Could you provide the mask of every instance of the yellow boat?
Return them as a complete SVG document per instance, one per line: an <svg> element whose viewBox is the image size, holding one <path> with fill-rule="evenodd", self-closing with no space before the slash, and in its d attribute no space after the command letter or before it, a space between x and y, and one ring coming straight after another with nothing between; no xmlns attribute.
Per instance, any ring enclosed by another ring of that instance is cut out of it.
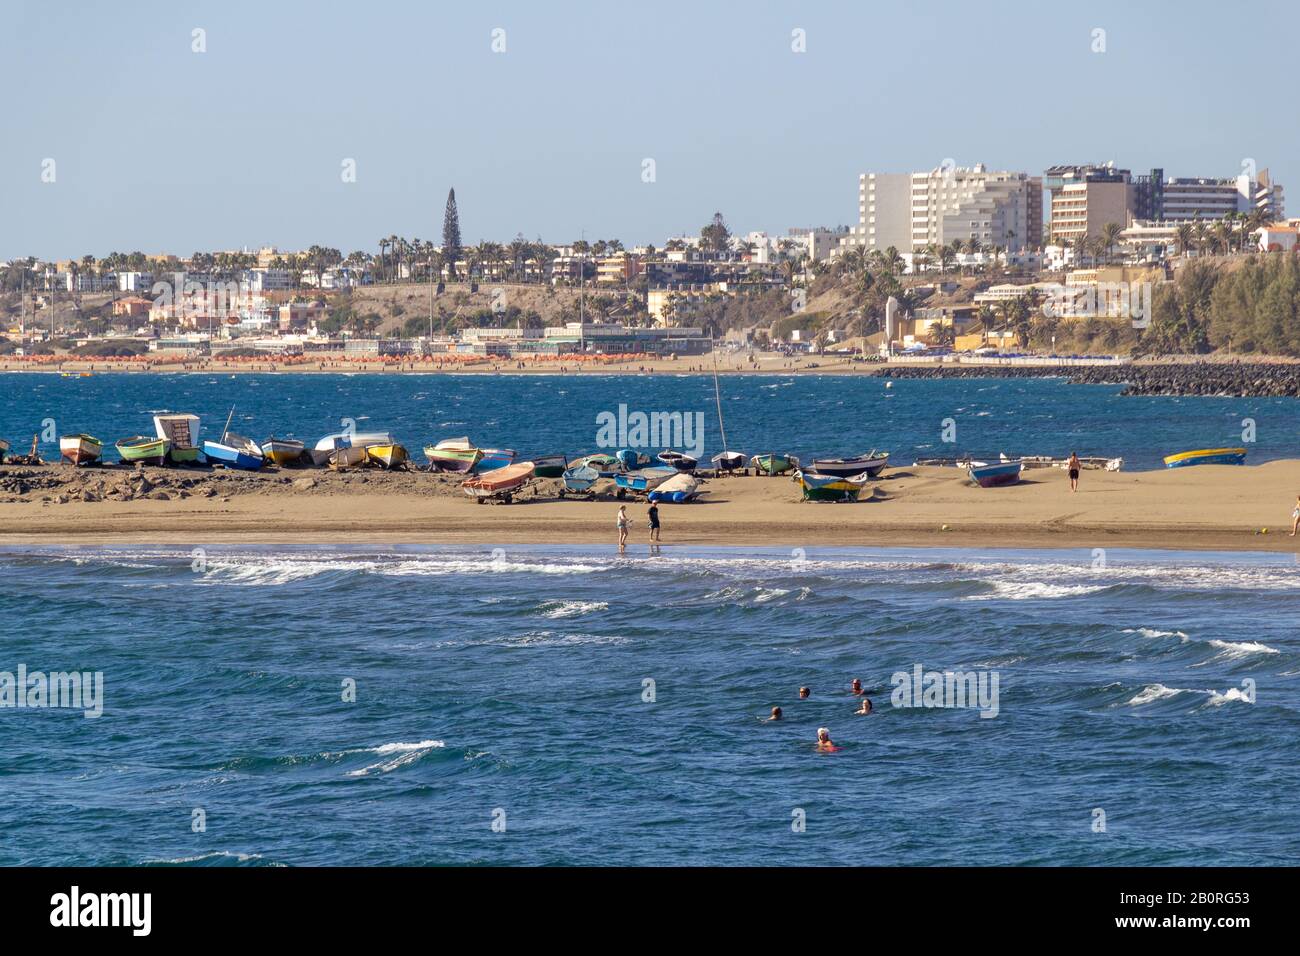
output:
<svg viewBox="0 0 1300 956"><path fill-rule="evenodd" d="M1247 452L1243 446L1238 448L1227 448L1205 449L1187 451L1164 457L1163 462L1167 468L1173 468L1209 464L1243 465Z"/></svg>
<svg viewBox="0 0 1300 956"><path fill-rule="evenodd" d="M304 455L304 445L303 441L270 438L260 446L264 456L276 465L281 466L296 462Z"/></svg>
<svg viewBox="0 0 1300 956"><path fill-rule="evenodd" d="M409 453L403 445L395 444L382 444L366 446L367 457L372 462L386 469L391 469L403 466L409 460Z"/></svg>

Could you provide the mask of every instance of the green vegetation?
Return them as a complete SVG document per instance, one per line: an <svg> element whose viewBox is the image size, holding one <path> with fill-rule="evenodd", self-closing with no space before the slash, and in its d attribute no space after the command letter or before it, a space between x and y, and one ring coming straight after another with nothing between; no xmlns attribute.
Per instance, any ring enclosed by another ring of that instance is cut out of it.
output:
<svg viewBox="0 0 1300 956"><path fill-rule="evenodd" d="M1283 355L1300 355L1300 263L1294 255L1250 256L1235 269L1193 260L1178 270L1174 282L1158 286L1153 296L1151 325L1142 335L1139 346L1142 351L1164 353L1202 353L1217 349Z"/></svg>

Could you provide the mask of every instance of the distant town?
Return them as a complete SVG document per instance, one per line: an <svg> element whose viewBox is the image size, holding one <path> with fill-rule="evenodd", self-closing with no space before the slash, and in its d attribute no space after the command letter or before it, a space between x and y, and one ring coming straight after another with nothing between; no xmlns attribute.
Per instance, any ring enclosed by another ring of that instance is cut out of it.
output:
<svg viewBox="0 0 1300 956"><path fill-rule="evenodd" d="M190 254L130 252L55 261L24 258L0 263L0 359L9 364L96 358L167 364L218 358L346 358L425 362L698 355L716 346L791 353L837 353L858 360L954 353L1113 354L1239 352L1300 355L1300 272L1295 247L1300 219L1286 219L1282 186L1248 160L1238 175L1224 178L1167 177L1161 168L1137 175L1112 163L1053 166L1040 175L945 163L926 172L864 173L858 179L856 225L791 227L785 234L734 233L721 212L706 219L697 233L628 249L616 237L553 243L524 238L464 246L454 190L444 208L441 242L390 235L367 250L260 248Z"/></svg>

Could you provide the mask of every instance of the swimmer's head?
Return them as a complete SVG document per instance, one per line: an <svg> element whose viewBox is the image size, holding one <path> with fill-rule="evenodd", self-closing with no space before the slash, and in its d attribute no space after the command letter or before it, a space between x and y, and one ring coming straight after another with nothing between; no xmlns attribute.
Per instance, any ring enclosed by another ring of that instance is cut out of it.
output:
<svg viewBox="0 0 1300 956"><path fill-rule="evenodd" d="M828 728L823 727L818 729L817 733L819 741L829 741L829 732Z"/></svg>
<svg viewBox="0 0 1300 956"><path fill-rule="evenodd" d="M771 709L771 715L770 719L776 720L782 718L782 709L778 706L776 706Z"/></svg>
<svg viewBox="0 0 1300 956"><path fill-rule="evenodd" d="M852 689L854 693L860 693L862 689L862 685L860 679L854 678L851 683Z"/></svg>
<svg viewBox="0 0 1300 956"><path fill-rule="evenodd" d="M862 701L861 709L863 713L869 713L873 710L873 705L869 697L864 697Z"/></svg>
<svg viewBox="0 0 1300 956"><path fill-rule="evenodd" d="M806 686L800 688L799 693L800 699L807 699L810 695L810 689Z"/></svg>

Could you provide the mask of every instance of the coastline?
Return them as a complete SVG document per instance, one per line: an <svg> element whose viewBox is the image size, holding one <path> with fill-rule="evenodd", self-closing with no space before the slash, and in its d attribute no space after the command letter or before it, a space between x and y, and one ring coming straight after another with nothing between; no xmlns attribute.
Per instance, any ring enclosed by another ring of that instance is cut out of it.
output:
<svg viewBox="0 0 1300 956"><path fill-rule="evenodd" d="M1300 489L1300 460L1280 460L1253 466L1213 466L1145 472L1084 472L1078 494L1070 494L1065 473L1056 469L1031 470L1019 485L981 490L957 468L901 466L873 484L872 499L850 504L801 502L798 487L786 478L733 477L708 480L699 503L661 506L664 545L722 545L813 550L819 546L1079 550L1084 562L1098 549L1297 553L1300 539L1290 537L1290 510ZM423 473L331 472L285 469L246 475L147 469L143 493L115 501L116 491L90 490L90 483L141 481L128 469L79 469L57 465L40 468L0 467L0 485L10 491L0 506L0 546L83 545L317 544L608 545L615 540L614 517L619 503L611 496L588 500L554 498L555 482L539 480L512 505L478 505L460 491L457 479ZM631 503L630 553L646 550L645 504ZM15 481L30 485L24 493L14 495Z"/></svg>

